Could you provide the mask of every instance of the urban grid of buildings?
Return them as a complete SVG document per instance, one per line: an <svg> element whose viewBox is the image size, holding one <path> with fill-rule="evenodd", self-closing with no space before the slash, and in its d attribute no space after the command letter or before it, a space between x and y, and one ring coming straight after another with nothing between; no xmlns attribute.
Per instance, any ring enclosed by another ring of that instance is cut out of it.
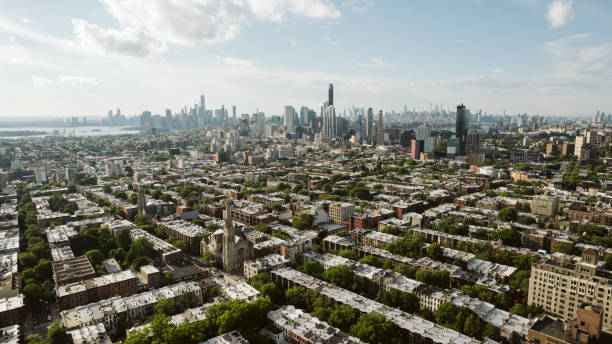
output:
<svg viewBox="0 0 612 344"><path fill-rule="evenodd" d="M386 335L380 329L399 334L388 342L441 344L548 343L612 343L612 115L598 111L590 121L531 115L496 115L470 110L463 103L450 110L434 104L428 111L387 112L369 107L338 109L333 85L329 83L327 97L320 109L287 105L279 115L237 113L236 106L209 109L203 94L197 104L161 115L146 111L134 117L110 110L102 125L139 127L140 134L81 137L54 135L0 141L0 339L0 343L23 343L60 329L69 343L114 343L141 335L151 336L165 326L208 325L236 315L215 313L241 305L256 313L252 324L237 322L230 329L202 337L200 343L245 343L263 338L274 343L364 343ZM356 317L348 327L335 315L340 309ZM71 117L69 125L83 123Z"/></svg>

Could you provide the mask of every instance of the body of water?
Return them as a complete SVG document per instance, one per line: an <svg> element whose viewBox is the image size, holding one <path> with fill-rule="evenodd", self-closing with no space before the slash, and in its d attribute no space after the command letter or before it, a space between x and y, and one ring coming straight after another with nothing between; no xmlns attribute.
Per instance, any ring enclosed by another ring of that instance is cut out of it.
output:
<svg viewBox="0 0 612 344"><path fill-rule="evenodd" d="M66 137L71 136L79 137L90 136L116 135L131 134L136 134L140 132L137 130L123 130L123 128L131 128L133 127L105 126L90 126L68 127L27 127L0 127L0 132L4 133L9 132L45 132L45 134L33 135L21 135L17 134L13 136L7 135L0 136L0 139L12 139L33 137L56 136L62 136Z"/></svg>

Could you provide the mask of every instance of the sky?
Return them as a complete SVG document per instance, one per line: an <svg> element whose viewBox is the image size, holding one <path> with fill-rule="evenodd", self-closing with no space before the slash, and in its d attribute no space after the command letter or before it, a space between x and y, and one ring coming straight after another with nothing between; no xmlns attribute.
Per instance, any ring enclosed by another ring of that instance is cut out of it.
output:
<svg viewBox="0 0 612 344"><path fill-rule="evenodd" d="M177 112L198 102L201 92L205 95L208 109L236 105L238 114L264 111L267 115L282 114L285 105L307 106L318 111L326 99L328 83L334 83L336 108L365 107L386 111L409 109L428 110L432 103L449 110L462 102L473 111L481 109L490 113L590 116L598 110L612 113L612 0L460 0L106 0L1 0L0 8L0 119L22 116L104 116L109 109L121 108L122 113L132 115L146 110L162 114L167 107Z"/></svg>

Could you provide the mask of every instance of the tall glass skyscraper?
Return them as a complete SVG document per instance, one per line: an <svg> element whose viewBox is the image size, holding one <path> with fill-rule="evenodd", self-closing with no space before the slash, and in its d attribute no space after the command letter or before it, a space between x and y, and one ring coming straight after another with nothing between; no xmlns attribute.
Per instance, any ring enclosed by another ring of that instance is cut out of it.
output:
<svg viewBox="0 0 612 344"><path fill-rule="evenodd" d="M457 149L457 154L462 156L466 154L466 141L468 125L468 120L465 105L461 104L457 106L456 119L456 127Z"/></svg>

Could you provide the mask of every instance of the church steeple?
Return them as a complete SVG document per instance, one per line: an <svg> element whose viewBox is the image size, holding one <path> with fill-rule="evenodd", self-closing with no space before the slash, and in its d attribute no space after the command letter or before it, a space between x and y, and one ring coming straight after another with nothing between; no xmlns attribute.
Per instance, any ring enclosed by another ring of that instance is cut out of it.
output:
<svg viewBox="0 0 612 344"><path fill-rule="evenodd" d="M236 255L235 248L236 244L236 240L235 231L232 218L232 203L229 199L226 204L225 224L224 228L223 241L223 270L226 272L232 272L235 267Z"/></svg>
<svg viewBox="0 0 612 344"><path fill-rule="evenodd" d="M137 203L138 209L138 214L141 215L145 214L146 201L146 197L144 191L144 189L142 185L140 185L138 191Z"/></svg>

